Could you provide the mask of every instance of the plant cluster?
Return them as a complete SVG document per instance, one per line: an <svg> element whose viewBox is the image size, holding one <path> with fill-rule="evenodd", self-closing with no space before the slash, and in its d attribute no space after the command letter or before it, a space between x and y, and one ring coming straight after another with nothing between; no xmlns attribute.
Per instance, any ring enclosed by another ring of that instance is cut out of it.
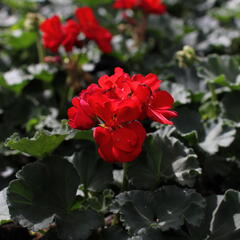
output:
<svg viewBox="0 0 240 240"><path fill-rule="evenodd" d="M240 240L240 234L240 163L239 139L240 127L240 114L238 104L240 93L240 6L240 0L197 0L193 1L171 0L47 0L2 0L0 12L0 239L9 240L13 235L15 239L71 240ZM15 235L17 230L22 229L21 235Z"/></svg>

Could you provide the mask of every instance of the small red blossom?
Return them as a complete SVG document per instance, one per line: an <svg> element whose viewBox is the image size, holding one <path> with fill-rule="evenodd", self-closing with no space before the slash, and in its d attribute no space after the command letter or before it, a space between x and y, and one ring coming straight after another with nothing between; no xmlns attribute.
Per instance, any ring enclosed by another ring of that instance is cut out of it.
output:
<svg viewBox="0 0 240 240"><path fill-rule="evenodd" d="M64 39L64 34L62 30L62 27L60 18L58 16L54 16L50 18L45 20L40 26L40 28L43 33L43 43L45 47L46 48L50 49L53 52L57 52L61 44Z"/></svg>
<svg viewBox="0 0 240 240"><path fill-rule="evenodd" d="M88 88L87 90L83 90L80 95L79 97L74 97L72 100L73 107L69 108L68 110L69 126L75 129L84 130L90 129L95 126L97 122L96 115L92 110L92 109L88 102L88 99L91 94L97 92L99 88L96 84L91 84Z"/></svg>
<svg viewBox="0 0 240 240"><path fill-rule="evenodd" d="M43 43L45 48L47 48L53 52L57 52L60 46L63 46L67 52L72 51L73 47L76 46L82 47L84 43L78 40L78 34L83 33L87 39L95 41L100 49L105 53L109 53L112 52L111 39L112 41L112 34L105 28L100 25L95 17L91 8L87 7L83 7L76 10L76 17L78 22L74 21L73 19L69 19L66 23L61 23L59 16L54 16L50 18L45 20L40 26L40 30L42 31L43 35Z"/></svg>
<svg viewBox="0 0 240 240"><path fill-rule="evenodd" d="M117 9L132 9L137 8L142 9L145 13L150 14L156 14L160 15L165 13L166 11L166 5L163 4L161 0L115 0L113 7Z"/></svg>
<svg viewBox="0 0 240 240"><path fill-rule="evenodd" d="M80 32L80 28L78 24L78 23L71 19L67 21L62 27L64 34L64 39L62 43L66 51L72 51L73 46L76 44L77 38Z"/></svg>
<svg viewBox="0 0 240 240"><path fill-rule="evenodd" d="M76 18L78 19L80 28L87 38L96 42L101 50L105 53L109 53L113 50L112 49L111 43L112 35L109 31L100 25L95 17L91 8L87 7L81 7L83 8L78 8L76 11Z"/></svg>
<svg viewBox="0 0 240 240"><path fill-rule="evenodd" d="M98 150L99 154L105 161L110 162L129 162L134 160L141 152L143 143L146 137L146 132L140 122L134 121L124 126L115 129L104 127L96 127L94 130L94 137L99 147Z"/></svg>
<svg viewBox="0 0 240 240"><path fill-rule="evenodd" d="M115 3L113 5L114 8L125 9L131 9L138 6L138 0L115 0Z"/></svg>
<svg viewBox="0 0 240 240"><path fill-rule="evenodd" d="M140 154L142 146L146 133L144 129L139 121L148 118L163 124L173 124L170 119L177 116L177 113L171 110L174 100L168 92L159 90L161 82L155 74L149 74L145 76L138 74L131 77L120 68L116 68L115 73L111 76L105 75L100 78L98 84L92 84L77 97L72 100L73 106L68 110L69 124L72 128L81 129L89 129L95 126L94 137L99 147L98 151L102 158L109 162L126 162L134 160Z"/></svg>
<svg viewBox="0 0 240 240"><path fill-rule="evenodd" d="M49 49L53 52L57 52L60 46L62 45L65 49L67 51L71 51L77 39L77 37L79 33L79 28L78 24L74 21L73 20L69 20L64 24L62 24L60 19L58 16L54 16L50 18L45 20L40 26L40 28L43 33L43 43L45 47Z"/></svg>
<svg viewBox="0 0 240 240"><path fill-rule="evenodd" d="M150 14L156 14L161 15L165 13L166 11L166 5L163 4L161 0L142 0L139 5L140 8L143 9L144 12Z"/></svg>

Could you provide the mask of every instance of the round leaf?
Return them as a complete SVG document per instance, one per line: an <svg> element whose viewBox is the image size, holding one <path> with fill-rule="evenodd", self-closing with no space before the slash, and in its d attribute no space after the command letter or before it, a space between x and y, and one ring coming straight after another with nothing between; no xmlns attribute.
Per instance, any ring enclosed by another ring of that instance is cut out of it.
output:
<svg viewBox="0 0 240 240"><path fill-rule="evenodd" d="M79 178L73 166L66 160L59 158L57 159L53 158L49 158L42 161L38 161L25 166L22 170L17 173L17 177L18 179L11 182L9 187L7 197L11 218L26 227L30 227L36 230L49 226L47 225L52 222L52 218L54 214L63 214L70 209L74 201L79 183Z"/></svg>
<svg viewBox="0 0 240 240"><path fill-rule="evenodd" d="M154 192L136 190L122 193L118 195L112 207L112 211L116 213L119 212L121 216L121 220L126 228L135 234L141 229L159 229L163 231L171 229L179 229L186 220L189 224L198 226L200 224L203 217L203 209L205 205L205 202L201 195L191 190L187 189L183 190L175 186L166 186Z"/></svg>

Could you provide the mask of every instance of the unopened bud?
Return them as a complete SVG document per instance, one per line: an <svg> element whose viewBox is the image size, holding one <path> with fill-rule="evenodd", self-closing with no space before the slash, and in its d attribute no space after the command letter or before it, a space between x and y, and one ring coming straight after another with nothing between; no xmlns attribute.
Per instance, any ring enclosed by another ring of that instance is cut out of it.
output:
<svg viewBox="0 0 240 240"><path fill-rule="evenodd" d="M178 62L180 68L181 67L187 67L191 65L196 59L196 54L194 49L190 46L185 46L184 45L183 50L176 52L176 58Z"/></svg>
<svg viewBox="0 0 240 240"><path fill-rule="evenodd" d="M44 20L44 17L41 15L37 13L28 13L26 16L24 23L24 26L27 31L37 31L41 22Z"/></svg>

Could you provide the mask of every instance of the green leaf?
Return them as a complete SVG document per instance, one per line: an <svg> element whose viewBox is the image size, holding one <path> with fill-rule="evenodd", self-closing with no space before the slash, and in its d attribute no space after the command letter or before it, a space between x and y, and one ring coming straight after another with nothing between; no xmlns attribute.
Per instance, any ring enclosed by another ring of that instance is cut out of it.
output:
<svg viewBox="0 0 240 240"><path fill-rule="evenodd" d="M78 3L82 4L86 6L86 5L92 7L96 7L100 5L107 4L113 3L112 2L112 0L101 0L101 2L98 1L100 0L75 0L76 3Z"/></svg>
<svg viewBox="0 0 240 240"><path fill-rule="evenodd" d="M240 122L240 110L238 104L235 104L239 101L240 95L240 91L234 91L230 93L226 93L222 101L223 105L224 113L224 117L228 118L229 119L238 123Z"/></svg>
<svg viewBox="0 0 240 240"><path fill-rule="evenodd" d="M102 191L108 185L113 181L112 170L112 165L103 161L104 160L100 159L97 153L95 144L91 143L89 146L85 147L79 152L75 154L71 160L79 175L80 179L80 183L85 185L85 187L95 191Z"/></svg>
<svg viewBox="0 0 240 240"><path fill-rule="evenodd" d="M215 192L224 192L230 188L235 188L237 189L240 184L239 173L239 160L233 158L236 158L233 154L231 150L233 148L228 148L227 147L228 151L222 151L217 154L210 156L205 156L204 165L203 164L204 172L204 180L207 185L207 189L214 189Z"/></svg>
<svg viewBox="0 0 240 240"><path fill-rule="evenodd" d="M213 16L219 20L220 21L224 23L228 23L232 21L234 17L239 18L240 18L240 9L239 2L237 1L229 1L224 4L222 4L222 6L218 8L216 8L211 11Z"/></svg>
<svg viewBox="0 0 240 240"><path fill-rule="evenodd" d="M177 233L172 232L170 233L163 233L161 230L157 229L142 229L138 232L137 236L135 236L128 240L190 240L187 235L185 235Z"/></svg>
<svg viewBox="0 0 240 240"><path fill-rule="evenodd" d="M173 97L174 95L175 104L186 104L190 102L190 94L182 84L165 81L161 85L161 89L165 89L170 92Z"/></svg>
<svg viewBox="0 0 240 240"><path fill-rule="evenodd" d="M122 240L129 240L129 237L126 231L124 231L121 227L114 225L116 226L113 226L109 228L104 230L102 235L102 239L107 240L115 240L113 239Z"/></svg>
<svg viewBox="0 0 240 240"><path fill-rule="evenodd" d="M34 6L35 8L37 3L31 0L20 0L22 1L14 0L2 0L4 4L5 4L10 7L18 10L20 9L21 10L29 11L33 9L34 9Z"/></svg>
<svg viewBox="0 0 240 240"><path fill-rule="evenodd" d="M7 188L4 188L4 189L0 191L0 225L3 222L7 221L11 219L10 216L8 208L7 201L6 202L7 197L6 192L7 194Z"/></svg>
<svg viewBox="0 0 240 240"><path fill-rule="evenodd" d="M174 119L173 118L174 125L179 132L183 134L187 134L193 131L197 131L199 137L201 137L203 135L204 131L203 125L201 121L201 117L199 113L195 110L190 109L189 107L181 107L176 109L177 113L178 111L178 117Z"/></svg>
<svg viewBox="0 0 240 240"><path fill-rule="evenodd" d="M190 238L191 239L197 240L201 240L206 239L206 238L210 233L210 225L212 218L212 216L213 212L222 200L223 198L223 196L219 195L220 196L214 195L212 195L206 198L206 206L204 210L204 218L199 226L193 226L188 224L187 227L189 232Z"/></svg>
<svg viewBox="0 0 240 240"><path fill-rule="evenodd" d="M135 190L127 192L121 193L117 196L111 210L115 213L120 213L121 218L120 218L127 230L136 235L140 229L159 229L163 231L171 229L179 229L183 225L185 221L192 225L197 226L200 224L203 217L203 209L205 205L205 202L201 195L192 190L179 188L175 186L165 186L154 192Z"/></svg>
<svg viewBox="0 0 240 240"><path fill-rule="evenodd" d="M219 106L219 102L217 101L207 101L203 103L202 104L200 108L199 109L199 113L200 111L203 120L212 119L217 118L219 114L220 111Z"/></svg>
<svg viewBox="0 0 240 240"><path fill-rule="evenodd" d="M52 133L45 130L43 130L35 133L34 137L30 138L26 137L24 138L20 138L19 134L15 133L10 137L6 140L5 146L15 150L17 150L22 153L26 153L37 158L42 158L47 155L53 152L64 140L67 135L66 133Z"/></svg>
<svg viewBox="0 0 240 240"><path fill-rule="evenodd" d="M236 132L236 129L227 126L220 120L216 121L211 121L207 122L206 127L206 136L204 141L200 143L199 142L200 147L211 155L217 153L219 149L219 147L225 147L225 148L231 145L231 144L234 140Z"/></svg>
<svg viewBox="0 0 240 240"><path fill-rule="evenodd" d="M208 240L235 240L240 239L240 192L232 190L228 190L225 194L223 199L221 202L215 210L213 214L213 218L211 222L211 236Z"/></svg>
<svg viewBox="0 0 240 240"><path fill-rule="evenodd" d="M228 56L219 56L215 54L214 55L210 55L201 63L201 67L198 68L198 76L208 82L212 82L225 86L230 86L239 85L239 83L237 83L237 78L240 74L240 69L239 64L236 58Z"/></svg>
<svg viewBox="0 0 240 240"><path fill-rule="evenodd" d="M25 79L24 76L22 77L19 75L15 77L19 78L17 79L15 84L14 82L12 83L8 83L5 78L1 75L0 76L0 86L1 86L6 89L8 89L16 93L16 95L19 95L25 87L26 86L27 86L30 81L28 80L30 79Z"/></svg>
<svg viewBox="0 0 240 240"><path fill-rule="evenodd" d="M206 91L206 83L199 78L196 71L196 67L194 66L190 67L192 68L175 68L171 70L175 73L174 74L176 79L175 79L177 83L182 85L186 88L185 89L189 90L194 94Z"/></svg>
<svg viewBox="0 0 240 240"><path fill-rule="evenodd" d="M25 227L31 228L35 231L45 228L52 222L55 214L62 215L66 214L69 210L74 202L79 183L79 177L71 163L66 160L59 158L48 158L41 161L38 161L25 166L22 170L17 173L17 177L18 179L11 182L8 189L7 198L10 214L12 219L17 221L20 224Z"/></svg>
<svg viewBox="0 0 240 240"><path fill-rule="evenodd" d="M93 135L93 131L91 130L76 130L72 129L75 135L74 136L75 139L84 140L94 141Z"/></svg>
<svg viewBox="0 0 240 240"><path fill-rule="evenodd" d="M180 141L172 137L164 136L161 130L159 130L154 133L150 134L149 135L145 143L146 154L143 154L140 158L133 162L129 166L129 176L130 182L134 185L138 187L147 189L157 187L161 181L168 180L174 180L183 185L191 186L195 183L195 178L201 171L196 156L191 149L186 148Z"/></svg>
<svg viewBox="0 0 240 240"><path fill-rule="evenodd" d="M57 232L60 239L69 240L83 240L87 239L90 235L92 230L95 230L103 225L103 216L92 210L78 210L80 211L76 211L72 212L65 216L61 217L56 216Z"/></svg>
<svg viewBox="0 0 240 240"><path fill-rule="evenodd" d="M40 64L33 64L29 66L28 67L27 69L29 73L33 76L33 78L39 79L46 82L50 82L52 81L54 76L54 71L55 73L56 69L52 68L48 65L43 63L38 63Z"/></svg>
<svg viewBox="0 0 240 240"><path fill-rule="evenodd" d="M15 51L28 48L36 42L37 38L37 36L35 32L21 32L20 36L15 37L17 36L10 35L10 34L5 37L6 38L5 40L7 45L11 45L9 46L15 50L13 51ZM19 29L17 29L20 31L23 31Z"/></svg>

